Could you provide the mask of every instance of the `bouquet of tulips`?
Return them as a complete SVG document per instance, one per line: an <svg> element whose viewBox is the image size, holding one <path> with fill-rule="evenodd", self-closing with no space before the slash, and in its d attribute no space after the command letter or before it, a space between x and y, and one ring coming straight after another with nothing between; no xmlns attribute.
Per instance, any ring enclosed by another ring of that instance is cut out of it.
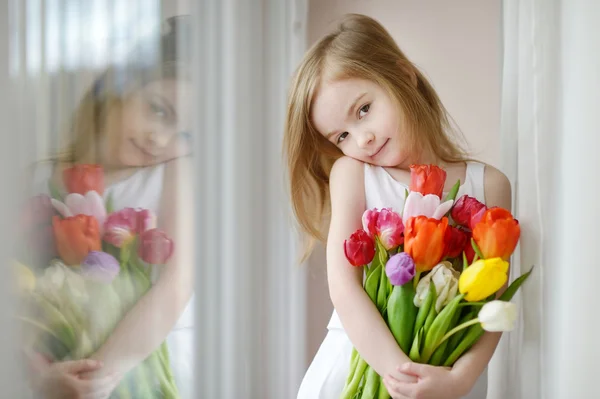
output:
<svg viewBox="0 0 600 399"><path fill-rule="evenodd" d="M166 263L173 251L173 242L164 232L156 228L156 217L150 210L127 208L113 211L110 197L104 202L104 176L102 168L96 165L78 165L64 171L63 180L68 193L64 195L50 183L51 196L39 195L30 199L23 212L22 237L14 265L18 278L20 305L17 318L23 323L27 349L44 357L48 362L83 359L93 354L105 341L125 314L151 286L154 267ZM111 398L180 398L169 364L168 347L164 343L140 365L131 371L114 391Z"/></svg>
<svg viewBox="0 0 600 399"><path fill-rule="evenodd" d="M411 165L411 184L407 190L403 209L398 212L388 208L367 210L363 215L363 228L356 231L344 243L345 256L353 266L365 268L364 289L379 310L401 349L413 362L450 367L487 331L508 331L513 330L517 315L516 306L509 301L534 269L518 277L503 293L499 292L508 280L509 259L514 251L520 236L520 226L508 210L497 207L488 208L476 199L465 195L455 201L461 182L456 183L446 197L442 198L447 173L435 165ZM350 370L341 398L345 399L390 397L380 377L354 349L351 358Z"/></svg>

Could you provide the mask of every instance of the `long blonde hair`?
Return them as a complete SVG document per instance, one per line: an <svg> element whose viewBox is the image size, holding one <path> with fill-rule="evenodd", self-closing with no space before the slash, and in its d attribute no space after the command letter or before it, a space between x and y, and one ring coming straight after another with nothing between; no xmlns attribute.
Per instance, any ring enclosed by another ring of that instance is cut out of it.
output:
<svg viewBox="0 0 600 399"><path fill-rule="evenodd" d="M364 15L349 14L342 19L336 30L326 36L310 48L297 69L289 91L284 142L284 150L287 157L290 191L293 210L300 228L307 239L303 260L309 255L316 241L325 241L324 229L329 219L329 175L334 162L343 155L339 149L320 134L311 122L311 107L316 92L322 80L340 80L354 78L369 80L384 88L405 116L409 142L406 147L413 151L431 150L442 162L459 162L467 159L466 153L458 143L456 131L452 128L448 114L432 86L402 52L386 29L373 19Z"/></svg>
<svg viewBox="0 0 600 399"><path fill-rule="evenodd" d="M156 80L189 78L190 60L191 58L189 44L191 29L188 15L181 15L166 19L160 34L149 37L139 43L133 50L127 63L121 66L108 68L93 84L84 94L74 113L65 139L68 143L65 148L55 157L59 162L72 163L78 162L84 154L93 154L98 147L97 142L104 129L109 114L119 110L127 95Z"/></svg>

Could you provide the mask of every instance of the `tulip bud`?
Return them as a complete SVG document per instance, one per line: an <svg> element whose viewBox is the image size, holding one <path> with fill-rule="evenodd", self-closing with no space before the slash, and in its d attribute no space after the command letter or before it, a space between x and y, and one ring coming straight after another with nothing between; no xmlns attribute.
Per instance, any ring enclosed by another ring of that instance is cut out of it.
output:
<svg viewBox="0 0 600 399"><path fill-rule="evenodd" d="M104 193L104 172L102 166L89 164L78 164L63 171L63 181L69 193L77 193L83 195L90 191L94 191L101 195Z"/></svg>
<svg viewBox="0 0 600 399"><path fill-rule="evenodd" d="M446 171L435 165L410 165L411 175L410 191L414 191L419 192L424 195L433 194L440 198L442 197L444 187L446 178Z"/></svg>
<svg viewBox="0 0 600 399"><path fill-rule="evenodd" d="M492 258L488 259L481 259L475 262L461 273L459 280L459 290L461 294L465 294L465 300L469 302L476 302L485 299L499 290L506 282L508 278L507 272L509 264L500 258Z"/></svg>
<svg viewBox="0 0 600 399"><path fill-rule="evenodd" d="M461 274L454 270L449 262L442 262L434 267L427 275L420 280L417 286L414 301L415 306L420 307L427 296L430 288L430 280L434 284L437 295L435 306L436 313L440 312L443 306L447 304L457 295L458 289L458 279Z"/></svg>
<svg viewBox="0 0 600 399"><path fill-rule="evenodd" d="M400 215L388 208L384 208L379 213L376 224L377 235L385 249L388 250L394 249L404 242L404 227Z"/></svg>
<svg viewBox="0 0 600 399"><path fill-rule="evenodd" d="M373 260L375 253L375 243L365 230L360 229L351 235L350 239L344 241L344 248L345 256L352 265L357 267L367 265Z"/></svg>
<svg viewBox="0 0 600 399"><path fill-rule="evenodd" d="M412 280L415 275L415 264L410 255L405 252L401 252L391 257L386 264L385 270L391 284L395 286L403 285Z"/></svg>
<svg viewBox="0 0 600 399"><path fill-rule="evenodd" d="M157 229L153 229L143 232L140 236L140 242L138 248L138 256L145 262L151 264L165 264L172 254L174 247L173 241L168 237L164 231Z"/></svg>
<svg viewBox="0 0 600 399"><path fill-rule="evenodd" d="M376 209L368 209L363 213L362 220L363 230L368 233L370 237L375 237L376 233L377 220L379 216L379 211Z"/></svg>
<svg viewBox="0 0 600 399"><path fill-rule="evenodd" d="M109 284L118 274L120 270L120 264L113 256L107 253L99 251L91 251L83 261L81 265L81 273L85 278L103 283Z"/></svg>
<svg viewBox="0 0 600 399"><path fill-rule="evenodd" d="M514 329L517 317L517 309L514 303L496 300L487 303L483 306L478 315L479 320L483 329L490 332L507 332Z"/></svg>
<svg viewBox="0 0 600 399"><path fill-rule="evenodd" d="M481 217L480 211L484 212L488 209L484 204L480 202L475 198L467 195L463 195L457 200L452 209L451 214L452 218L457 224L473 229L474 225ZM476 214L477 216L473 219Z"/></svg>

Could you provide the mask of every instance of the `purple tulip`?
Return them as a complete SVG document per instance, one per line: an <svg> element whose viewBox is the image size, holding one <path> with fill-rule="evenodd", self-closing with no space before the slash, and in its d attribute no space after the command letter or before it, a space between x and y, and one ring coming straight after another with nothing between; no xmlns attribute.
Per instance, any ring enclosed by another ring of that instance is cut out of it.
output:
<svg viewBox="0 0 600 399"><path fill-rule="evenodd" d="M405 252L401 252L391 257L386 264L385 271L392 285L396 286L403 285L412 280L415 275L415 263L411 256Z"/></svg>
<svg viewBox="0 0 600 399"><path fill-rule="evenodd" d="M87 279L108 284L117 276L120 270L120 265L116 258L107 253L99 251L91 251L84 260L81 265L81 274Z"/></svg>

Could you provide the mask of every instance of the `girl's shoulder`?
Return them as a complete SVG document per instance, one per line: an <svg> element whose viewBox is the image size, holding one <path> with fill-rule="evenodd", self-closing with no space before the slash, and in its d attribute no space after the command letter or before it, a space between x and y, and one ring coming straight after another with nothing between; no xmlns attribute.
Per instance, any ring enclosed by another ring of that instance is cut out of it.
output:
<svg viewBox="0 0 600 399"><path fill-rule="evenodd" d="M499 206L509 210L511 209L512 193L511 184L509 178L499 169L489 164L485 164L484 181L484 185L485 201L488 206Z"/></svg>

